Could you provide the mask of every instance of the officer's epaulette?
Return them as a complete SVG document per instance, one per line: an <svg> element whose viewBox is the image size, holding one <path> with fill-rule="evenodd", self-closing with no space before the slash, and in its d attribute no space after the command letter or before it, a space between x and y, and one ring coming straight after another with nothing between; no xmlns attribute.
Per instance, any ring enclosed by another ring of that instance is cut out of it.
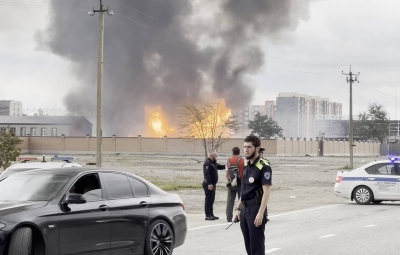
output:
<svg viewBox="0 0 400 255"><path fill-rule="evenodd" d="M264 159L260 158L256 165L256 167L260 170L262 170L263 166L269 166L269 163Z"/></svg>

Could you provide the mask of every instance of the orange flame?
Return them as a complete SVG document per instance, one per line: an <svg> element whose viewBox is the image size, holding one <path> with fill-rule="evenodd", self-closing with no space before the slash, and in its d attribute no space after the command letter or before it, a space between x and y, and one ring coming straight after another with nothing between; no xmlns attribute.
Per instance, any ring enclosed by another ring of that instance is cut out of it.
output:
<svg viewBox="0 0 400 255"><path fill-rule="evenodd" d="M196 124L192 124L192 132L194 137L198 138L205 137L209 138L210 137L214 137L217 135L222 134L224 137L223 130L226 122L231 118L232 114L232 110L226 106L225 99L221 99L216 103L212 105L210 114L206 118L203 123L203 127L201 132L206 132L203 135L199 133L201 131L195 128Z"/></svg>
<svg viewBox="0 0 400 255"><path fill-rule="evenodd" d="M150 129L150 135L160 137L164 137L164 136L172 134L175 130L173 127L168 125L168 120L164 117L160 106L158 106L154 108L146 107L145 110L148 117L148 125Z"/></svg>

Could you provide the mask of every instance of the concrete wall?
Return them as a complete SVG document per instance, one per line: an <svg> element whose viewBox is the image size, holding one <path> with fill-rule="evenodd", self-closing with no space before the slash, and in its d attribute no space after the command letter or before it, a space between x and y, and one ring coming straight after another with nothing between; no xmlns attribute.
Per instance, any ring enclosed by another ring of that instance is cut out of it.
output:
<svg viewBox="0 0 400 255"><path fill-rule="evenodd" d="M127 137L114 137L104 137L102 140L102 151L105 153L130 153L141 152L179 154L204 154L203 142L199 139L167 138ZM96 138L87 136L83 137L29 137L19 137L24 141L20 146L22 153L34 154L69 153L96 153ZM313 140L289 140L269 139L267 140L262 140L262 145L266 150L265 155L299 155L303 156L307 154L311 156L319 156L319 141ZM329 141L325 140L323 143L323 155L327 156L334 155L349 155L349 143L345 141ZM380 155L380 143L360 142L355 142L354 155ZM219 153L230 154L233 147L239 147L243 154L243 139L234 138L225 142L218 150Z"/></svg>

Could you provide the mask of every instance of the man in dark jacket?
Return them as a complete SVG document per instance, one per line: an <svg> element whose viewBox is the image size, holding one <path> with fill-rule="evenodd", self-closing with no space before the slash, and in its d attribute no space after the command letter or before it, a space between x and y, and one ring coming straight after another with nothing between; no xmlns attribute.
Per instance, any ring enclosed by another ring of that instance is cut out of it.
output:
<svg viewBox="0 0 400 255"><path fill-rule="evenodd" d="M218 220L220 217L215 216L213 212L213 206L215 198L216 185L218 182L218 170L222 170L225 169L225 165L221 165L216 162L217 156L217 152L211 152L208 157L204 163L203 168L204 180L202 184L205 194L205 220Z"/></svg>

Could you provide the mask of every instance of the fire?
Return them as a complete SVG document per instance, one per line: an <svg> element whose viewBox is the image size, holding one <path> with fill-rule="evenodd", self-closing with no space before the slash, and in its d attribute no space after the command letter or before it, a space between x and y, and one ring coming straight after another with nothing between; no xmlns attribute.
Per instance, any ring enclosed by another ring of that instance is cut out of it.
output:
<svg viewBox="0 0 400 255"><path fill-rule="evenodd" d="M196 138L207 137L214 137L214 138L219 136L224 137L227 133L223 131L226 127L226 122L230 120L232 116L232 110L226 106L225 100L222 99L218 101L219 102L206 104L202 106L208 113L207 117L200 123L194 123L192 126L192 133ZM202 128L198 128L200 125Z"/></svg>
<svg viewBox="0 0 400 255"><path fill-rule="evenodd" d="M168 120L164 117L160 106L158 106L154 108L146 107L145 110L148 117L148 127L149 125L151 135L159 137L163 137L167 135L169 135L175 131L173 127L168 125Z"/></svg>

